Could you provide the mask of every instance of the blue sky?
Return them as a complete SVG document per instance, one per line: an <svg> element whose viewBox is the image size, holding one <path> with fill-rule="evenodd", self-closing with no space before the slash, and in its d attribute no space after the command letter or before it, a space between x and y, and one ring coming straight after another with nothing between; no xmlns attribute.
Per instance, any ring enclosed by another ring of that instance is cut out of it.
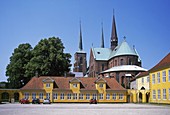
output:
<svg viewBox="0 0 170 115"><path fill-rule="evenodd" d="M34 47L41 39L55 36L60 38L64 44L65 48L65 52L72 54L72 65L74 60L74 53L78 50L79 34L79 24L80 18L82 24L83 48L87 53L87 58L89 58L90 49L92 46L96 47L100 47L101 41L101 23L103 22L105 45L105 47L110 47L111 26L112 24L113 8L115 9L115 13L117 30L119 41L120 44L123 39L123 36L126 36L126 40L132 47L134 44L142 60L142 66L147 69L150 69L156 64L165 56L170 52L170 6L169 8L170 2L169 0L0 0L0 39L1 43L0 48L0 81L4 81L8 78L5 76L6 68L7 64L9 64L9 59L12 54L14 49L18 47L19 44L26 43L30 43Z"/></svg>

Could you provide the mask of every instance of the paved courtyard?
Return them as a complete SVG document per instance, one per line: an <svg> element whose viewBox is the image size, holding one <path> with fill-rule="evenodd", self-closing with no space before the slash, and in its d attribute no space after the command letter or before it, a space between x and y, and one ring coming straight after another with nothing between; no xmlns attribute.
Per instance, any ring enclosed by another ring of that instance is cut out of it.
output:
<svg viewBox="0 0 170 115"><path fill-rule="evenodd" d="M170 106L166 105L161 105L143 104L101 104L92 105L88 104L55 104L47 105L39 104L41 105L25 104L21 104L18 103L14 104L0 104L0 115L169 115L170 113Z"/></svg>

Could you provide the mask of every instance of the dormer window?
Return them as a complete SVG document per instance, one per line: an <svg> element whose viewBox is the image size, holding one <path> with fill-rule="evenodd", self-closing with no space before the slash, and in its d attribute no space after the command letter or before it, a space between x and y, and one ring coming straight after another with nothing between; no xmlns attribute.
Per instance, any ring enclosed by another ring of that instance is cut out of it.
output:
<svg viewBox="0 0 170 115"><path fill-rule="evenodd" d="M49 88L50 87L50 83L46 83L46 87Z"/></svg>
<svg viewBox="0 0 170 115"><path fill-rule="evenodd" d="M97 54L100 54L100 52L97 52Z"/></svg>
<svg viewBox="0 0 170 115"><path fill-rule="evenodd" d="M103 84L99 84L99 87L102 88L103 88Z"/></svg>
<svg viewBox="0 0 170 115"><path fill-rule="evenodd" d="M73 84L73 87L76 88L77 88L77 84Z"/></svg>

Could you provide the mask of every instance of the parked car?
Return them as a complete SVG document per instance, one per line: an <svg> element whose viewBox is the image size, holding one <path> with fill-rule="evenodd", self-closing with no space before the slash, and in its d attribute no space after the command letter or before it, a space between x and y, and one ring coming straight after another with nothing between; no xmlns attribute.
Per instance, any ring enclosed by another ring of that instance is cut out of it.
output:
<svg viewBox="0 0 170 115"><path fill-rule="evenodd" d="M29 104L30 103L28 99L23 98L23 99L20 100L20 103L23 104Z"/></svg>
<svg viewBox="0 0 170 115"><path fill-rule="evenodd" d="M51 104L50 99L44 99L43 104Z"/></svg>
<svg viewBox="0 0 170 115"><path fill-rule="evenodd" d="M97 104L97 100L95 99L91 99L90 102L90 104Z"/></svg>
<svg viewBox="0 0 170 115"><path fill-rule="evenodd" d="M36 98L32 100L32 104L40 104L40 100L37 98Z"/></svg>

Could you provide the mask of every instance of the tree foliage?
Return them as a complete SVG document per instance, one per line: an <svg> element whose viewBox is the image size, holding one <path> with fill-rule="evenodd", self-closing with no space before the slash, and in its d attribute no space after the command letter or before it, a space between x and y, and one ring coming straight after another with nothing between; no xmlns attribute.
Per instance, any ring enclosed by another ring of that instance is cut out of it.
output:
<svg viewBox="0 0 170 115"><path fill-rule="evenodd" d="M23 44L19 45L19 47L14 50L14 52L10 58L10 62L7 66L6 75L9 77L8 80L12 88L20 88L22 85L22 83L25 84L34 76L37 71L38 75L47 76L63 76L65 72L69 72L70 70L71 65L70 62L71 55L68 53L64 53L64 47L62 42L61 39L53 37L47 39L46 38L41 40L40 41L32 50L32 48L30 44Z"/></svg>
<svg viewBox="0 0 170 115"><path fill-rule="evenodd" d="M32 53L31 52L32 48L30 44L26 43L27 44L21 44L17 47L19 48L14 49L14 52L10 58L10 63L7 65L6 70L6 76L10 77L8 79L8 80L10 83L9 88L19 88L24 85L23 84L24 82L27 83L28 81L27 77L26 79L25 76L26 66L32 57Z"/></svg>

